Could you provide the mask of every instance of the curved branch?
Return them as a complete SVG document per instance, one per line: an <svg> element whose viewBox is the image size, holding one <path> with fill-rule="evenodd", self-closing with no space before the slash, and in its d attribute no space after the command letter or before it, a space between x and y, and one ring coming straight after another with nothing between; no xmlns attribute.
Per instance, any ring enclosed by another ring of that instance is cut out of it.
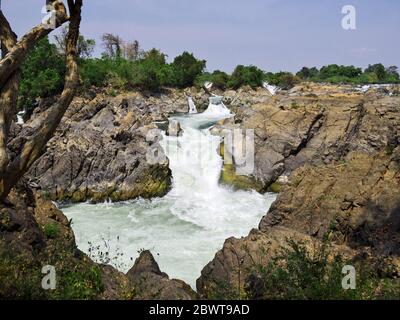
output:
<svg viewBox="0 0 400 320"><path fill-rule="evenodd" d="M20 154L16 157L7 169L4 175L0 180L0 199L4 199L12 188L29 168L43 153L48 140L52 137L70 103L75 95L79 81L77 58L77 44L79 36L79 31L81 19L81 14L82 0L76 0L74 4L70 8L71 16L69 29L66 41L67 53L67 71L65 79L65 83L63 91L58 101L51 109L44 121L39 131L25 143Z"/></svg>
<svg viewBox="0 0 400 320"><path fill-rule="evenodd" d="M41 39L48 35L52 30L52 29L43 24L41 24L35 27L21 38L12 48L5 56L0 62L0 90L2 90L5 84L8 79L19 67L21 65L30 49ZM58 10L56 12L56 25L58 26L64 23L69 19L66 14L65 7L61 6L57 6Z"/></svg>

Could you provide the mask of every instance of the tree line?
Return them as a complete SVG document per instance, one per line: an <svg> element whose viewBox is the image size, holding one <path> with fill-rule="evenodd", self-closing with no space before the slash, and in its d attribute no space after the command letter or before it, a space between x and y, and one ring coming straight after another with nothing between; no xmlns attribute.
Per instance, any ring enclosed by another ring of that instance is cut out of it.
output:
<svg viewBox="0 0 400 320"><path fill-rule="evenodd" d="M140 90L157 92L166 87L173 88L184 88L194 86L202 87L205 82L212 82L215 88L224 89L236 89L247 85L254 89L262 86L264 82L278 86L284 89L289 89L301 81L306 81L342 84L400 83L398 70L396 66L385 67L382 63L370 65L364 70L358 67L333 64L321 67L304 67L295 74L288 72L266 72L255 66L238 65L231 74L218 70L211 72L206 72L206 61L195 57L192 53L185 52L174 58L171 63L167 63L167 55L156 49L146 51L141 48L138 41L126 42L118 35L110 34L103 34L102 39L104 51L99 59L92 56L96 42L92 39L86 39L81 35L78 40L78 48L81 88L86 89L93 87L102 88L106 87L116 90ZM28 57L22 68L21 87L19 101L20 108L28 108L33 105L38 97L46 97L58 94L63 86L65 71L65 39L68 29L64 28L59 35L55 37L55 43L51 43L48 38L42 39Z"/></svg>

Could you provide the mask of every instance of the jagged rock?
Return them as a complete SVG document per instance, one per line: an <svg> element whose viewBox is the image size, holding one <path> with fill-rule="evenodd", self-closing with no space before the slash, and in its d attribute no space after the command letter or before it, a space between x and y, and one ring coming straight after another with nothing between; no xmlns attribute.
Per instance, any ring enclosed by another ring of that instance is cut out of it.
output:
<svg viewBox="0 0 400 320"><path fill-rule="evenodd" d="M322 244L316 239L294 230L283 227L276 227L268 230L268 232L262 232L256 229L252 230L248 236L238 239L234 238L230 238L226 240L222 249L217 252L213 260L202 269L201 276L196 283L198 293L203 297L208 298L212 298L217 293L224 295L227 292L232 293L244 293L244 288L248 283L251 276L257 272L261 266L266 266L272 258L281 252L282 248L289 248L289 240L293 240L299 242L303 242L309 251L316 251ZM340 252L350 258L356 253L349 248L344 246L334 246L331 250L331 254Z"/></svg>
<svg viewBox="0 0 400 320"><path fill-rule="evenodd" d="M94 202L110 199L115 201L132 199L140 196L146 198L164 195L169 189L171 184L171 172L167 163L153 163L147 160L150 150L156 146L158 142L150 140L151 132L157 128L153 123L153 116L147 108L142 108L142 98L135 95L131 97L121 97L111 98L99 97L88 102L80 98L76 98L67 112L54 137L49 141L46 153L33 165L28 174L31 180L37 183L45 195L54 200L67 200L75 202L90 200ZM28 136L40 122L46 111L36 113L30 121L24 126L23 131ZM17 148L21 141L13 141Z"/></svg>
<svg viewBox="0 0 400 320"><path fill-rule="evenodd" d="M328 164L341 159L352 151L360 151L373 154L385 148L391 148L400 142L400 114L398 110L400 99L394 96L371 94L367 96L352 92L346 94L346 89L329 86L311 86L311 89L298 90L294 97L280 94L244 110L240 108L233 109L236 113L235 120L239 118L240 122L217 124L213 130L216 135L224 129L233 129L237 128L254 130L255 136L255 169L253 175L263 186L264 191L283 174L288 175L297 168L307 163L316 164ZM315 96L303 95L309 90L315 90Z"/></svg>
<svg viewBox="0 0 400 320"><path fill-rule="evenodd" d="M162 272L161 271L150 251L143 251L136 260L134 266L128 271L127 275L131 281L132 284L135 289L135 297L140 299L175 300L189 300L197 298L197 294L183 281L174 279L169 279L168 275Z"/></svg>
<svg viewBox="0 0 400 320"><path fill-rule="evenodd" d="M265 232L275 225L284 226L320 239L327 235L337 243L346 244L353 247L367 246L373 248L378 255L400 255L400 161L400 146L389 154L385 151L371 156L365 153L351 152L339 163L326 166L322 165L316 166L307 165L296 170L290 177L291 183L283 187L283 191L261 222L259 228Z"/></svg>
<svg viewBox="0 0 400 320"><path fill-rule="evenodd" d="M180 124L179 121L175 120L170 120L168 126L166 134L169 136L176 136L174 137L182 136L183 132L183 129L182 129Z"/></svg>
<svg viewBox="0 0 400 320"><path fill-rule="evenodd" d="M68 220L63 214L52 202L44 199L42 195L34 192L24 183L20 183L9 195L7 204L0 204L0 299L123 299L127 299L132 289L126 276L111 267L98 265L76 247L74 235ZM54 266L56 274L56 290L42 290L41 282L43 277L42 268L47 265Z"/></svg>
<svg viewBox="0 0 400 320"><path fill-rule="evenodd" d="M395 279L399 277L400 253L400 144L400 99L393 94L375 92L360 94L348 86L303 85L302 89L293 90L290 97L281 92L271 100L243 110L236 108L240 121L233 124L217 125L213 132L227 128L255 129L255 177L266 185L279 179L282 174L289 177L281 187L281 193L261 222L258 230L254 230L246 237L239 239L229 238L212 261L202 271L201 276L197 281L198 292L205 297L212 297L218 292L224 291L225 296L240 295L245 285L257 286L254 275L260 266L268 264L280 249L285 248L288 238L312 244L312 248L326 238L337 252L364 261L372 266L376 273Z"/></svg>

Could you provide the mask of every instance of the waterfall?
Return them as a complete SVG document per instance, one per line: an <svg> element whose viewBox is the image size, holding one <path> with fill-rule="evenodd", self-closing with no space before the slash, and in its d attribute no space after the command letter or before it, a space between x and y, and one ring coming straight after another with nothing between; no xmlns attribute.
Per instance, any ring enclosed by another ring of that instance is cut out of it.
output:
<svg viewBox="0 0 400 320"><path fill-rule="evenodd" d="M192 98L193 97L188 97L189 110L189 114L195 114L197 113L197 109L195 104Z"/></svg>
<svg viewBox="0 0 400 320"><path fill-rule="evenodd" d="M278 90L279 92L279 88L276 86L271 85L267 82L263 82L263 87L268 90L271 95L275 95Z"/></svg>
<svg viewBox="0 0 400 320"><path fill-rule="evenodd" d="M204 87L209 90L212 88L213 84L212 82L207 81L204 83Z"/></svg>
<svg viewBox="0 0 400 320"><path fill-rule="evenodd" d="M220 97L212 97L206 111L202 113L173 116L169 120L179 121L184 133L177 137L164 135L160 144L168 158L173 178L172 189L165 197L152 199L139 199L120 203L102 204L77 204L62 208L69 219L73 219L73 228L79 249L88 253L88 241L95 245L102 245L102 237L110 238L111 244L114 248L118 246L123 254L122 261L126 268L116 261L115 266L125 273L137 256L137 251L142 248L149 249L153 252L162 271L166 272L170 277L184 280L194 288L196 279L200 276L201 269L208 263L222 246L226 238L234 236L239 237L247 235L251 229L257 226L260 220L276 197L274 194L260 194L254 191L236 191L229 187L218 184L224 161L217 151L222 138L211 134L210 129L217 121L232 116L231 112L221 101Z"/></svg>
<svg viewBox="0 0 400 320"><path fill-rule="evenodd" d="M17 123L20 124L24 124L23 115L24 117L25 111L21 111L17 113Z"/></svg>

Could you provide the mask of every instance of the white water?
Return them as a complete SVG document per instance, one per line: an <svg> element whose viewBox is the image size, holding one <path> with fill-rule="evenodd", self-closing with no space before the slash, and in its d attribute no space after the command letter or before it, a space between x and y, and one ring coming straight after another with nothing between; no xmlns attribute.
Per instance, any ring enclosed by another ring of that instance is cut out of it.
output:
<svg viewBox="0 0 400 320"><path fill-rule="evenodd" d="M208 81L204 83L205 88L209 90L212 88L213 84L212 82L208 82Z"/></svg>
<svg viewBox="0 0 400 320"><path fill-rule="evenodd" d="M271 95L275 95L279 90L280 89L276 86L270 85L269 83L265 82L264 81L263 86L264 88L268 90Z"/></svg>
<svg viewBox="0 0 400 320"><path fill-rule="evenodd" d="M197 112L198 112L195 104L192 98L193 97L188 97L189 111L190 114L197 114Z"/></svg>
<svg viewBox="0 0 400 320"><path fill-rule="evenodd" d="M88 252L88 241L98 244L102 243L102 237L111 241L111 256L118 246L125 255L114 265L123 271L127 271L132 265L138 255L137 251L143 248L151 250L160 266L161 270L169 274L171 278L180 278L195 288L195 281L200 275L200 271L214 256L217 251L222 248L225 239L232 236L238 237L247 235L251 229L257 226L261 218L268 210L276 196L272 194L262 195L256 192L236 191L218 184L223 159L216 153L220 142L220 137L211 135L208 129L216 121L230 116L229 110L223 105L211 105L204 113L191 115L173 117L180 122L184 132L181 137L171 137L165 136L161 143L169 159L173 177L173 187L165 197L148 200L140 200L118 203L107 203L94 205L86 204L71 205L62 209L68 217L73 219L72 225L79 249Z"/></svg>
<svg viewBox="0 0 400 320"><path fill-rule="evenodd" d="M17 123L20 124L24 124L23 115L24 117L25 111L21 111L17 113Z"/></svg>

